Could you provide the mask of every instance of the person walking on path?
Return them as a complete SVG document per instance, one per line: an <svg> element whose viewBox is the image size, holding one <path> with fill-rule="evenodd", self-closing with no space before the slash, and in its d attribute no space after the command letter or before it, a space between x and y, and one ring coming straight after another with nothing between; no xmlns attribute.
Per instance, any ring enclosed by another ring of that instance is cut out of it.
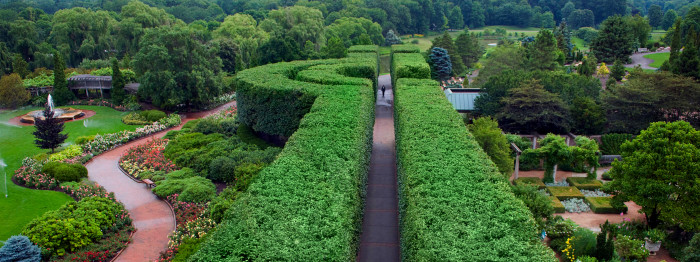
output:
<svg viewBox="0 0 700 262"><path fill-rule="evenodd" d="M382 97L384 97L385 91L385 87L383 84L381 88L382 93Z"/></svg>

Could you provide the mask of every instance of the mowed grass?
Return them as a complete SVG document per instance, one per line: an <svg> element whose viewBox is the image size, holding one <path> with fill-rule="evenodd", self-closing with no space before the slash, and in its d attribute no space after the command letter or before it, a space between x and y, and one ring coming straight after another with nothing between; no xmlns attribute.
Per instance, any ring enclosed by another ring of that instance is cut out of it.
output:
<svg viewBox="0 0 700 262"><path fill-rule="evenodd" d="M506 38L511 32L514 36L508 38L515 39L520 38L523 33L526 36L536 36L540 29L532 27L522 28L511 26L486 26L486 27L471 29L468 31L476 33L483 33L486 29L490 29L493 32L497 28L503 28L507 30ZM430 32L429 34L423 37L412 37L404 35L402 38L403 42L407 44L415 44L419 46L423 52L428 51L428 50L432 44L432 40L444 33L438 32ZM480 39L480 43L487 49L492 48L492 46L488 46L489 43L496 43L502 37L498 36L489 36L483 39ZM448 32L452 38L455 38L464 31L460 30L458 31ZM417 39L417 43L413 42Z"/></svg>
<svg viewBox="0 0 700 262"><path fill-rule="evenodd" d="M4 241L11 236L19 234L24 226L33 219L48 211L55 210L65 203L73 200L68 195L55 191L33 190L18 186L11 182L12 175L16 169L20 167L23 158L50 151L37 148L34 144L34 138L32 134L35 130L35 126L13 126L8 124L8 120L16 116L22 115L33 110L38 110L42 108L31 108L15 111L7 111L0 113L0 157L8 166L4 169L7 180L7 188L9 196L5 199L4 181L0 181L2 193L0 197L0 240ZM126 125L121 122L121 117L126 114L107 107L91 106L72 106L73 108L91 110L95 111L96 115L87 119L87 127L83 126L85 121L81 120L65 123L64 133L69 135L66 143L72 143L79 136L111 133L123 130L133 130L138 127Z"/></svg>
<svg viewBox="0 0 700 262"><path fill-rule="evenodd" d="M669 60L670 55L671 54L667 52L665 53L658 53L646 55L643 57L646 58L654 60L649 66L656 68L660 68L661 66L664 62Z"/></svg>
<svg viewBox="0 0 700 262"><path fill-rule="evenodd" d="M590 49L589 45L585 43L586 42L582 39L577 37L571 37L571 41L577 48L583 52L588 52Z"/></svg>

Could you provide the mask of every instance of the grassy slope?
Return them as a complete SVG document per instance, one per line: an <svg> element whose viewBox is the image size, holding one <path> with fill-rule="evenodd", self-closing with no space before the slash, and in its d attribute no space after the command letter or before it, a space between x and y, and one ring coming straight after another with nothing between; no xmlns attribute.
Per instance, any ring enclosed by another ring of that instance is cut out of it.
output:
<svg viewBox="0 0 700 262"><path fill-rule="evenodd" d="M49 152L49 150L42 150L34 146L32 132L36 129L32 126L13 127L5 124L11 118L40 108L27 109L0 113L0 152L0 157L9 166L5 168L9 198L0 197L0 240L4 240L13 235L20 233L24 225L36 217L48 211L57 209L65 203L72 200L69 196L59 192L51 191L33 190L17 186L10 181L12 174L21 164L22 158L44 152ZM106 107L90 106L73 106L76 108L96 111L97 114L89 119L87 128L83 126L83 121L66 122L64 132L70 134L66 142L72 142L77 136L111 133L126 129L133 130L137 127L125 125L121 122L121 116L127 114ZM4 183L0 191L4 192Z"/></svg>
<svg viewBox="0 0 700 262"><path fill-rule="evenodd" d="M654 60L655 61L650 64L651 67L657 68L661 67L661 66L665 61L669 60L670 54L671 53L657 53L653 54L646 55L643 57Z"/></svg>

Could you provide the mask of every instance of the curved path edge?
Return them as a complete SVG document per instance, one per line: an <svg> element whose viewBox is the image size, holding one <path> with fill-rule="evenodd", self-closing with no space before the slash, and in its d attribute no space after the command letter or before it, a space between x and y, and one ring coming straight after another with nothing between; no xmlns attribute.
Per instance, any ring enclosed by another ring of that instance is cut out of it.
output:
<svg viewBox="0 0 700 262"><path fill-rule="evenodd" d="M124 204L125 208L129 211L136 231L133 235L131 243L116 256L112 261L150 261L157 260L162 252L168 248L169 234L175 230L176 224L174 212L169 204L156 196L143 183L139 183L123 172L119 166L119 159L129 148L144 144L150 139L163 137L168 131L181 129L186 122L203 117L235 105L236 101L233 101L207 111L186 114L179 126L158 132L127 143L99 155L95 157L85 165L88 170L89 179L104 187L108 192L114 192L116 199Z"/></svg>

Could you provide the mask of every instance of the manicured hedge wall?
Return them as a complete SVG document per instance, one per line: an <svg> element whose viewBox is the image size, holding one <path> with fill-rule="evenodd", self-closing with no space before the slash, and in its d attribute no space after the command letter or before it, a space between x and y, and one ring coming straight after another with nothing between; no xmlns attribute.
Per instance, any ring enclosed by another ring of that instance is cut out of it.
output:
<svg viewBox="0 0 700 262"><path fill-rule="evenodd" d="M565 180L571 185L581 190L593 190L600 189L603 185L601 182L595 179L591 179L586 177L570 177Z"/></svg>
<svg viewBox="0 0 700 262"><path fill-rule="evenodd" d="M348 49L348 53L378 53L378 51L379 47L375 45L354 45L356 46L352 46Z"/></svg>
<svg viewBox="0 0 700 262"><path fill-rule="evenodd" d="M250 69L239 73L238 106L242 121L256 130L272 134L291 135L285 147L274 162L260 173L245 193L236 200L226 213L224 221L198 252L190 258L195 261L355 261L358 244L364 189L370 156L375 98L371 79L376 79L377 73L376 60L353 58L335 60L302 61L269 65ZM367 79L347 78L341 75L360 76Z"/></svg>
<svg viewBox="0 0 700 262"><path fill-rule="evenodd" d="M611 204L612 197L586 197L585 200L589 205L591 209L594 213L601 214L616 214L622 212L626 213L628 208L625 204L622 204L622 208L614 208Z"/></svg>
<svg viewBox="0 0 700 262"><path fill-rule="evenodd" d="M400 219L402 260L407 261L557 261L552 250L538 241L535 222L526 206L514 196L507 181L503 179L498 170L464 126L462 119L447 100L435 81L429 80L399 78L395 87L396 145L398 162Z"/></svg>
<svg viewBox="0 0 700 262"><path fill-rule="evenodd" d="M560 186L554 187L548 186L547 189L551 195L556 197L560 200L566 200L576 198L582 199L585 197L582 192L578 189L577 188L572 186L568 187L558 187Z"/></svg>
<svg viewBox="0 0 700 262"><path fill-rule="evenodd" d="M391 76L392 74L392 85L396 86L396 79L401 78L431 79L430 68L425 59L421 54L417 53L392 53Z"/></svg>
<svg viewBox="0 0 700 262"><path fill-rule="evenodd" d="M421 52L420 47L416 46L418 45L406 44L402 44L404 45L392 45L391 47L392 49L392 53L419 53Z"/></svg>
<svg viewBox="0 0 700 262"><path fill-rule="evenodd" d="M513 182L514 185L528 185L535 186L539 189L545 189L546 185L544 184L540 178L534 177L520 177L522 178L515 179Z"/></svg>

